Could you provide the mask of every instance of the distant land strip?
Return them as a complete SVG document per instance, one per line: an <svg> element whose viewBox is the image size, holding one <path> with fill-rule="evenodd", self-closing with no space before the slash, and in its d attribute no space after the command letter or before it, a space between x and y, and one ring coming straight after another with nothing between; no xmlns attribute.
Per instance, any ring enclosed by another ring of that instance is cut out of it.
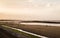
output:
<svg viewBox="0 0 60 38"><path fill-rule="evenodd" d="M24 23L49 23L56 24L60 24L60 22L52 21L21 21Z"/></svg>
<svg viewBox="0 0 60 38"><path fill-rule="evenodd" d="M28 21L22 20L0 20L1 21L7 21L5 22L10 21L14 21L12 22L17 21L21 23L48 23L52 24L50 23L55 24L60 24L60 21L56 20L58 21L54 20L55 21L51 20L53 21L44 21L32 20L33 21L26 20Z"/></svg>

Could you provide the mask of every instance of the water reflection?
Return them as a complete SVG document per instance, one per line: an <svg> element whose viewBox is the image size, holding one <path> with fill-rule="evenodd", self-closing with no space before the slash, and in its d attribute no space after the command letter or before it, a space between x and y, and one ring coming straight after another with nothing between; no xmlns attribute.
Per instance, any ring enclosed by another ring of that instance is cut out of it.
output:
<svg viewBox="0 0 60 38"><path fill-rule="evenodd" d="M43 25L54 26L60 26L60 24L55 24L43 23L21 23L19 24L31 25Z"/></svg>

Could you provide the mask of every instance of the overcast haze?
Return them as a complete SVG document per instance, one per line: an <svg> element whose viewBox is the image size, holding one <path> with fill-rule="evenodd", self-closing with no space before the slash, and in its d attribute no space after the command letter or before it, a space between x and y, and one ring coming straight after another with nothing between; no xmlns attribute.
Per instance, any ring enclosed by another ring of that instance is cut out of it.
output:
<svg viewBox="0 0 60 38"><path fill-rule="evenodd" d="M60 20L60 0L0 0L0 19L14 19L27 20Z"/></svg>

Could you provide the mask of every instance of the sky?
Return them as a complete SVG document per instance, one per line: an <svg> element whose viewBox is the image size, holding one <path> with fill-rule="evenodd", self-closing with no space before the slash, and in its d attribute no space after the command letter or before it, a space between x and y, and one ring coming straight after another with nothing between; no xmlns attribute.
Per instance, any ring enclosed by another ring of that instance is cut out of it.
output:
<svg viewBox="0 0 60 38"><path fill-rule="evenodd" d="M60 20L60 0L0 0L0 19L13 19L26 20Z"/></svg>

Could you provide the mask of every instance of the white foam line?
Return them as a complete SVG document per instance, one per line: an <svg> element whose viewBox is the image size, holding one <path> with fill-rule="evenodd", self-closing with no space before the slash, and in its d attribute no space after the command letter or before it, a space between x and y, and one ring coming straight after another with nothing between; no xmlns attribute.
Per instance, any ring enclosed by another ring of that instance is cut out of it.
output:
<svg viewBox="0 0 60 38"><path fill-rule="evenodd" d="M21 32L22 32L35 36L42 38L49 38L47 37L36 34L29 32L19 29L10 27L8 26L3 25L1 26L9 28L20 31Z"/></svg>

